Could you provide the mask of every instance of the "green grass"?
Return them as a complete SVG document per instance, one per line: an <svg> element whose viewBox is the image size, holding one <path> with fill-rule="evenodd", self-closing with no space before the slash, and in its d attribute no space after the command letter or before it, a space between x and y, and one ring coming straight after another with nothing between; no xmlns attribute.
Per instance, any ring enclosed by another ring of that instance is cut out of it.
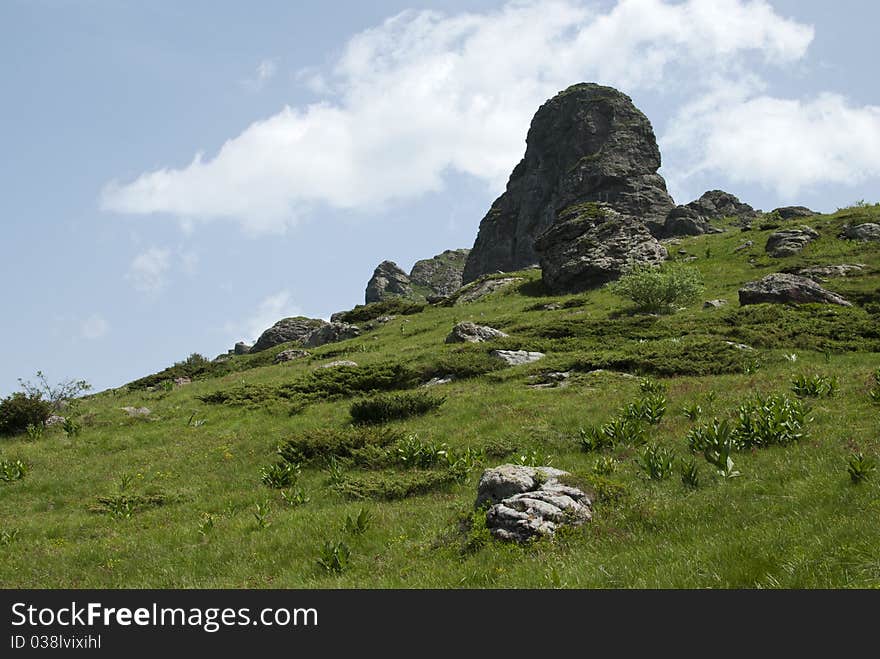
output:
<svg viewBox="0 0 880 659"><path fill-rule="evenodd" d="M693 237L674 247L691 253L706 285L704 299L727 298L728 307L704 311L698 303L670 316L628 316L623 303L605 288L575 296L544 295L537 271L517 273L523 281L469 305L425 307L420 313L401 315L355 339L315 349L308 358L273 367L272 355L238 356L197 374L192 385L170 389L159 385L169 372L132 388L102 392L81 400L78 410L79 435L69 436L55 426L38 438L0 438L0 460L27 465L25 476L0 485L0 587L492 588L497 587L880 587L880 478L871 475L855 485L846 468L852 455L880 456L880 408L870 397L880 363L880 248L835 238L844 222L878 221L880 209L868 206L808 220L822 235L795 258L771 259L763 251L769 229ZM524 547L491 541L472 509L481 468L517 459L518 455L547 457L595 496L593 522ZM735 422L738 408L757 394L793 396L792 381L803 374L837 380L834 396L810 397L808 435L797 442L732 452L738 478L724 479L685 439L690 429L718 418ZM865 263L865 273L825 284L855 302L855 308L738 306L736 292L743 283L782 269L837 263ZM630 404L645 398L638 377L648 373L665 386L666 412L656 424L643 423L646 445L620 443L595 451L582 451L580 430L608 423ZM384 391L412 390L431 376L455 374L453 382L427 390L446 401L432 412L365 429L351 426L351 402ZM462 468L408 466L387 456L412 434L422 442L477 457ZM279 461L278 447L306 452L296 485L309 501L291 506L279 490L261 484L261 469ZM443 342L454 323L468 320L502 329L511 337L488 345L454 346ZM499 369L487 353L497 347L542 350L548 357L527 366ZM350 552L342 569L326 570L317 562L343 539ZM662 479L652 478L644 467L647 446L675 468ZM565 386L533 389L534 377L554 370L571 370ZM355 538L342 531L364 506L367 498L372 522ZM320 373L321 363L351 357L360 367ZM682 484L679 464L694 459L698 484ZM128 418L122 406L149 407L149 418ZM613 473L597 473L596 464L613 458ZM252 397L219 397L216 392L262 392ZM699 405L702 414L692 421L680 412ZM733 248L750 239L755 247L733 254ZM725 341L748 344L752 351L730 346ZM292 415L291 401L306 400Z"/></svg>

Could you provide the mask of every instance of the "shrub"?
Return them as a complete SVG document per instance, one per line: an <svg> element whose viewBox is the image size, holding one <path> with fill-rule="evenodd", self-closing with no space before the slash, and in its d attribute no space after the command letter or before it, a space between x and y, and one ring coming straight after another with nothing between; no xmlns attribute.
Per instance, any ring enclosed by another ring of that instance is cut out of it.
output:
<svg viewBox="0 0 880 659"><path fill-rule="evenodd" d="M31 394L20 392L16 392L0 401L0 435L11 435L26 432L28 425L43 426L52 412L52 407L50 403L42 398L40 393Z"/></svg>
<svg viewBox="0 0 880 659"><path fill-rule="evenodd" d="M189 357L157 373L140 378L128 384L127 387L132 390L141 390L164 384L166 382L173 383L174 378L185 377L193 379L209 375L219 368L225 372L229 370L224 364L215 364L199 353L192 353Z"/></svg>
<svg viewBox="0 0 880 659"><path fill-rule="evenodd" d="M579 430L581 448L588 452L613 447L618 444L633 445L643 444L646 440L644 430L640 422L631 418L619 417L601 426Z"/></svg>
<svg viewBox="0 0 880 659"><path fill-rule="evenodd" d="M377 424L424 414L441 406L446 401L445 397L439 396L423 391L386 395L382 395L353 402L350 408L350 414L355 424Z"/></svg>
<svg viewBox="0 0 880 659"><path fill-rule="evenodd" d="M414 435L410 435L399 442L394 451L393 456L395 461L404 467L417 468L430 468L441 462L448 463L451 454L448 445L431 442L423 442Z"/></svg>
<svg viewBox="0 0 880 659"><path fill-rule="evenodd" d="M348 457L353 455L355 451L368 447L385 447L403 438L401 431L389 428L364 426L353 426L343 430L329 429L313 430L286 441L278 449L278 453L284 460L294 463L324 460L330 457Z"/></svg>
<svg viewBox="0 0 880 659"><path fill-rule="evenodd" d="M611 289L616 295L630 299L638 311L650 313L672 313L679 307L695 302L703 292L702 277L696 268L680 264L669 263L659 267L643 264L635 265L616 282L611 284Z"/></svg>
<svg viewBox="0 0 880 659"><path fill-rule="evenodd" d="M792 379L792 390L795 395L802 398L807 397L817 398L834 396L838 390L838 379L835 377L830 377L816 374L811 376L801 374Z"/></svg>
<svg viewBox="0 0 880 659"><path fill-rule="evenodd" d="M343 525L343 530L347 533L353 535L362 535L368 528L372 520L373 515L365 508L361 508L357 516L354 517L347 515Z"/></svg>
<svg viewBox="0 0 880 659"><path fill-rule="evenodd" d="M63 381L53 386L41 371L37 371L36 376L37 382L33 383L29 381L18 380L25 394L32 396L40 395L45 400L57 411L66 403L91 389L91 385L86 380L69 380Z"/></svg>
<svg viewBox="0 0 880 659"><path fill-rule="evenodd" d="M464 379L478 376L501 369L506 366L502 360L493 357L483 350L474 348L463 348L444 354L431 364L422 369L422 378L426 380L436 377L452 377L456 379Z"/></svg>
<svg viewBox="0 0 880 659"><path fill-rule="evenodd" d="M639 421L644 421L652 425L659 424L667 409L667 399L661 394L651 394L645 398L629 405L624 411L624 416L631 419Z"/></svg>
<svg viewBox="0 0 880 659"><path fill-rule="evenodd" d="M443 489L466 478L467 472L461 468L445 468L437 470L395 471L391 470L379 472L363 473L357 476L350 474L341 477L339 482L333 487L344 496L351 499L398 500Z"/></svg>
<svg viewBox="0 0 880 659"><path fill-rule="evenodd" d="M616 470L618 463L614 457L610 456L602 456L594 463L593 472L598 475L610 475Z"/></svg>
<svg viewBox="0 0 880 659"><path fill-rule="evenodd" d="M681 482L686 486L695 489L699 486L699 473L696 460L692 458L680 460L680 468Z"/></svg>
<svg viewBox="0 0 880 659"><path fill-rule="evenodd" d="M398 315L412 315L423 311L427 305L398 298L392 298L383 301L362 305L358 305L350 311L335 314L335 319L340 322L351 323L366 322L383 316Z"/></svg>

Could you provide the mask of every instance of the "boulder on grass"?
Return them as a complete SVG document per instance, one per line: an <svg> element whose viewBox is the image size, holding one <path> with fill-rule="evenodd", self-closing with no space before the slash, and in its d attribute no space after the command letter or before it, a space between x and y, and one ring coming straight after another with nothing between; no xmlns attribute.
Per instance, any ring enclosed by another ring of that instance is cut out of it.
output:
<svg viewBox="0 0 880 659"><path fill-rule="evenodd" d="M845 306L853 306L850 302L838 295L825 289L811 279L797 275L782 273L775 273L766 276L760 280L748 283L739 290L739 301L742 306L765 303L797 304L814 303L824 303Z"/></svg>

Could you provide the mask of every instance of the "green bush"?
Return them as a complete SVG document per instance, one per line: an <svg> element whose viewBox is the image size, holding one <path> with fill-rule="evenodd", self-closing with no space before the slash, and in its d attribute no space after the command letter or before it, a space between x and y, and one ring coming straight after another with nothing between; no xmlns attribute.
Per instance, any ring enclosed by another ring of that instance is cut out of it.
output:
<svg viewBox="0 0 880 659"><path fill-rule="evenodd" d="M651 444L645 448L640 457L639 465L651 480L662 480L669 476L673 471L675 460L675 456L669 449L655 444Z"/></svg>
<svg viewBox="0 0 880 659"><path fill-rule="evenodd" d="M201 354L193 353L188 357L157 373L143 377L128 384L128 388L134 390L141 390L153 387L173 380L180 377L186 377L194 379L211 374L220 364L215 364Z"/></svg>
<svg viewBox="0 0 880 659"><path fill-rule="evenodd" d="M21 392L16 392L0 401L0 435L12 435L26 432L29 425L41 427L52 413L52 407L50 403L42 398L41 394L37 393L29 394Z"/></svg>
<svg viewBox="0 0 880 659"><path fill-rule="evenodd" d="M464 379L478 376L505 368L506 364L501 360L493 357L484 350L477 348L462 348L444 354L422 370L422 377L426 380L436 377L452 377L456 379Z"/></svg>
<svg viewBox="0 0 880 659"><path fill-rule="evenodd" d="M735 442L740 447L745 448L775 445L787 445L798 441L806 436L806 425L812 420L809 416L810 408L799 400L792 401L786 396L777 394L764 397L757 395L752 399L739 407L737 424L734 431Z"/></svg>
<svg viewBox="0 0 880 659"><path fill-rule="evenodd" d="M792 390L795 395L802 398L807 397L817 398L834 396L838 390L838 379L835 377L830 377L816 374L811 376L801 374L792 379Z"/></svg>
<svg viewBox="0 0 880 659"><path fill-rule="evenodd" d="M298 464L284 461L260 469L261 482L268 487L278 489L283 489L291 487L295 485L300 473L300 468Z"/></svg>
<svg viewBox="0 0 880 659"><path fill-rule="evenodd" d="M694 303L703 292L703 281L699 272L695 267L674 263L669 263L658 267L645 264L638 264L634 266L616 282L610 285L611 291L617 295L631 300L635 305L636 310L649 313L672 313L679 307Z"/></svg>
<svg viewBox="0 0 880 659"><path fill-rule="evenodd" d="M359 424L377 424L423 414L435 409L445 402L446 398L422 391L377 396L372 398L355 401L350 408L350 414L354 423Z"/></svg>
<svg viewBox="0 0 880 659"><path fill-rule="evenodd" d="M366 322L383 316L400 315L412 315L423 311L427 305L398 298L390 299L364 305L358 305L352 310L335 315L338 321L348 323Z"/></svg>
<svg viewBox="0 0 880 659"><path fill-rule="evenodd" d="M0 460L0 481L9 482L20 480L27 474L28 468L21 460L16 460L12 461L3 459L4 460Z"/></svg>
<svg viewBox="0 0 880 659"><path fill-rule="evenodd" d="M343 475L334 488L344 496L351 499L399 500L443 489L460 482L466 477L467 471L461 467L426 470L411 470L403 471L389 470Z"/></svg>
<svg viewBox="0 0 880 659"><path fill-rule="evenodd" d="M344 458L354 455L356 451L371 447L385 447L404 438L401 431L385 427L353 426L343 430L329 429L319 429L307 432L286 441L278 449L278 454L285 460L292 463L324 461L331 457Z"/></svg>

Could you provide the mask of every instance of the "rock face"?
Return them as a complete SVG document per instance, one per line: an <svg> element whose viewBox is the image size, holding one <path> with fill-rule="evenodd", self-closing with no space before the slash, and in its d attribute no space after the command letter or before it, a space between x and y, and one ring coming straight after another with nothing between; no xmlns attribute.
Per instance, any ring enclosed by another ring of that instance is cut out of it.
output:
<svg viewBox="0 0 880 659"><path fill-rule="evenodd" d="M592 519L591 500L582 490L561 484L558 479L568 473L551 467L532 467L507 464L484 471L479 482L476 503L477 508L488 504L486 523L492 535L497 539L524 542L536 536L553 535L558 527L563 524L580 525Z"/></svg>
<svg viewBox="0 0 880 659"><path fill-rule="evenodd" d="M718 219L728 217L736 217L742 220L749 220L757 216L758 212L749 205L742 202L734 195L720 190L706 191L699 199L689 203L687 207L693 210L699 215L707 219Z"/></svg>
<svg viewBox="0 0 880 659"><path fill-rule="evenodd" d="M462 322L455 325L452 331L446 338L445 343L456 343L467 342L474 343L494 340L495 339L509 337L505 333L490 327L477 325L471 322Z"/></svg>
<svg viewBox="0 0 880 659"><path fill-rule="evenodd" d="M466 260L470 252L469 248L468 249L448 250L430 259L419 260L414 264L409 276L412 285L417 289L421 289L426 297L443 296L449 296L462 286L462 276Z"/></svg>
<svg viewBox="0 0 880 659"><path fill-rule="evenodd" d="M550 292L578 292L619 278L628 265L634 262L658 264L665 260L667 251L650 233L644 224L632 217L623 215L604 205L587 203L573 208L560 216L559 221L535 240L535 248L540 256L543 282Z"/></svg>
<svg viewBox="0 0 880 659"><path fill-rule="evenodd" d="M508 278L486 279L482 281L478 281L461 293L455 300L455 305L464 304L472 302L522 280L521 278L513 277Z"/></svg>
<svg viewBox="0 0 880 659"><path fill-rule="evenodd" d="M233 349L233 353L236 355L241 355L248 354L251 350L252 347L241 341L236 343Z"/></svg>
<svg viewBox="0 0 880 659"><path fill-rule="evenodd" d="M287 349L277 354L272 362L275 364L279 364L307 357L311 354L307 351L298 349Z"/></svg>
<svg viewBox="0 0 880 659"><path fill-rule="evenodd" d="M769 236L765 249L772 257L786 257L796 255L810 242L818 238L819 234L809 227L805 226L798 229L791 229L775 232Z"/></svg>
<svg viewBox="0 0 880 659"><path fill-rule="evenodd" d="M795 218L810 217L818 214L814 211L804 206L790 206L786 207L781 207L773 210L770 214L777 214L782 220L787 220Z"/></svg>
<svg viewBox="0 0 880 659"><path fill-rule="evenodd" d="M393 297L413 297L413 291L410 279L407 274L392 261L383 261L376 268L366 287L365 300L367 304L384 300Z"/></svg>
<svg viewBox="0 0 880 659"><path fill-rule="evenodd" d="M798 271L797 274L807 277L816 281L823 281L830 278L843 277L862 272L865 266L862 264L839 264L841 265L816 266L805 268Z"/></svg>
<svg viewBox="0 0 880 659"><path fill-rule="evenodd" d="M847 306L853 306L848 301L838 295L823 288L812 280L801 276L783 273L775 273L766 276L758 281L748 283L739 290L739 299L741 306L764 303L823 303Z"/></svg>
<svg viewBox="0 0 880 659"><path fill-rule="evenodd" d="M852 240L873 241L880 241L880 224L872 223L864 223L856 226L849 226L845 227L842 237Z"/></svg>
<svg viewBox="0 0 880 659"><path fill-rule="evenodd" d="M491 350L490 355L503 361L509 366L516 366L531 363L539 360L546 356L540 352L530 352L522 350Z"/></svg>
<svg viewBox="0 0 880 659"><path fill-rule="evenodd" d="M250 351L252 353L261 351L283 343L294 341L302 343L315 330L327 324L325 320L302 317L293 317L280 320L261 335Z"/></svg>
<svg viewBox="0 0 880 659"><path fill-rule="evenodd" d="M701 235L711 233L721 233L722 231L709 223L708 219L689 206L677 206L670 211L665 220L662 233L664 237L671 237Z"/></svg>
<svg viewBox="0 0 880 659"><path fill-rule="evenodd" d="M483 274L521 269L539 262L534 243L537 237L556 223L560 212L575 204L592 201L606 203L619 212L635 217L659 230L674 204L666 189L665 181L657 172L662 161L651 124L629 97L613 88L584 83L570 87L542 105L534 116L528 133L525 157L512 172L505 192L497 199L481 222L479 232L464 269L463 282L471 282Z"/></svg>
<svg viewBox="0 0 880 659"><path fill-rule="evenodd" d="M306 347L318 347L326 344L358 337L361 332L359 326L338 322L330 322L319 327L309 334L302 343Z"/></svg>

